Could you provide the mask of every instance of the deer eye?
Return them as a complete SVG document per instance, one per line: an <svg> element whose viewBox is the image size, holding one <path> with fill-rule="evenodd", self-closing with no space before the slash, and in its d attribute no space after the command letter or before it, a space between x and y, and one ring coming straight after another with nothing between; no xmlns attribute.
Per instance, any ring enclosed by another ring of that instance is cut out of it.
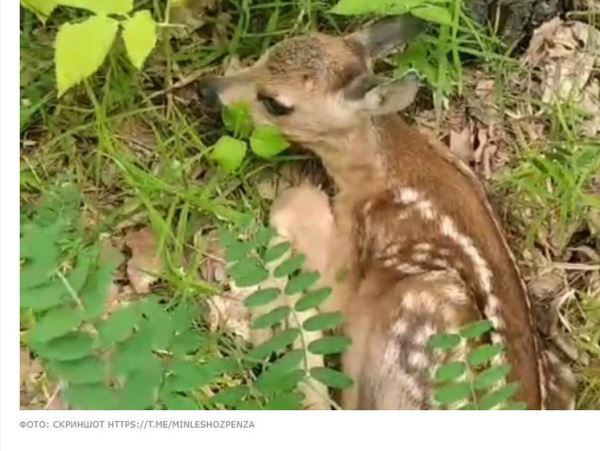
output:
<svg viewBox="0 0 600 451"><path fill-rule="evenodd" d="M287 115L293 112L294 108L284 105L275 99L275 98L263 93L257 93L257 100L261 102L264 105L268 112L274 116L282 116Z"/></svg>

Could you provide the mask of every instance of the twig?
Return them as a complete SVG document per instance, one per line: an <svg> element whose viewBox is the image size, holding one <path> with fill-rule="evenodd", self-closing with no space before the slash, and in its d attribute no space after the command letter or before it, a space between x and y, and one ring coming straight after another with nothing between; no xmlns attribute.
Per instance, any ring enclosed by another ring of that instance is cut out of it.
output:
<svg viewBox="0 0 600 451"><path fill-rule="evenodd" d="M165 89L152 93L147 99L152 99L160 96L172 93L175 90L180 89L194 82L203 76L203 75L212 70L211 68L206 68L206 67L197 70L173 84Z"/></svg>

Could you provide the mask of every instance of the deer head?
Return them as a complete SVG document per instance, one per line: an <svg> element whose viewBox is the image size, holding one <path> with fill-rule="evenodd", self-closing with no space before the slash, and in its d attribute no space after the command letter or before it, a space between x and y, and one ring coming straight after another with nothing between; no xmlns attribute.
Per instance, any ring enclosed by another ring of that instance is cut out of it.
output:
<svg viewBox="0 0 600 451"><path fill-rule="evenodd" d="M205 82L201 92L205 98L226 105L241 103L249 104L255 123L276 125L291 139L301 144L312 144L320 134L343 134L373 116L388 114L402 110L412 103L418 89L418 82L415 76L409 75L400 80L387 79L373 75L372 68L375 60L404 45L421 30L422 22L407 15L386 20L345 37L336 37L320 34L288 39L274 46L253 65L233 75L213 78Z"/></svg>

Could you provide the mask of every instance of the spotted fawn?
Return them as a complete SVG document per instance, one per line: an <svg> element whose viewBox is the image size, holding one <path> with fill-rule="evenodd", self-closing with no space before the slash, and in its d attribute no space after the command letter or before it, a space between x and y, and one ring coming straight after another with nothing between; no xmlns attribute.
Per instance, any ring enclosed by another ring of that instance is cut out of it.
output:
<svg viewBox="0 0 600 451"><path fill-rule="evenodd" d="M344 317L344 333L352 339L352 345L342 358L343 371L355 379L354 387L342 393L340 403L344 409L432 409L432 368L441 363L427 348L431 335L453 330L480 319L489 319L495 327L491 340L505 346L504 358L512 366L508 379L521 383L519 398L530 409L571 408L572 374L545 350L537 334L526 289L503 232L483 188L472 171L440 143L434 143L406 124L397 113L412 103L418 90L418 80L412 74L392 81L372 73L375 60L407 44L422 28L422 23L408 15L385 20L342 38L318 33L282 41L266 52L255 64L232 75L211 78L203 84L203 96L224 105L249 104L255 123L276 125L290 140L317 154L336 186L337 193L332 202L317 188L304 185L287 191L273 205L270 219L281 235L290 239L298 250L307 256L307 266L320 271L326 283L334 289L326 309L341 311Z"/></svg>

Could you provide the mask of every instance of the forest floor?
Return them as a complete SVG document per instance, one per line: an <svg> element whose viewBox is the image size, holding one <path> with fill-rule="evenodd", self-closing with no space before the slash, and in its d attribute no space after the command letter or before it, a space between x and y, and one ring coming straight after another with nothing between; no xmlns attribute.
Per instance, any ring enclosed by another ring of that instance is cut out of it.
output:
<svg viewBox="0 0 600 451"><path fill-rule="evenodd" d="M314 183L328 184L321 167L312 156L293 149L268 161L251 155L233 175L224 173L208 158L217 139L225 132L219 115L202 107L195 84L202 75L221 72L224 67L249 63L279 39L319 29L335 34L359 27L359 19L343 18L327 13L333 2L293 1L197 0L169 14L174 27L162 27L158 45L141 73L134 70L118 44L97 76L57 100L53 65L53 40L58 27L71 13L55 13L43 27L31 13L23 15L21 38L21 203L24 209L34 207L41 196L65 182L74 182L83 194L84 228L94 230L125 256L111 287L109 305L130 302L154 292L200 303L217 294L225 283L224 264L215 240L216 224L235 220L241 212L264 219L276 193L307 178ZM600 33L592 20L600 20L600 10L582 9L563 20L557 17L541 26L521 51L510 52L493 37L476 32L459 47L462 60L454 60L453 45L443 51L446 67L422 60L431 73L416 105L406 112L407 120L444 142L476 171L486 185L504 225L535 304L536 320L545 339L553 342L571 363L578 380L577 409L600 409ZM65 408L58 388L27 349L21 348L21 403L23 408ZM206 334L222 335L234 321L244 321L245 313L227 305L220 315L213 306L206 315ZM418 45L393 64L408 65L412 56L424 58ZM164 19L164 2L145 1L157 17Z"/></svg>

